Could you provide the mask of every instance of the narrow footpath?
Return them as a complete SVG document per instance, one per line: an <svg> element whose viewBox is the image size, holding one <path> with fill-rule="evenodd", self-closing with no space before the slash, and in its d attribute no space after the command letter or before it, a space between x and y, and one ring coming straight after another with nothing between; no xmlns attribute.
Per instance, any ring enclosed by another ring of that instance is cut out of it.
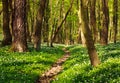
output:
<svg viewBox="0 0 120 83"><path fill-rule="evenodd" d="M63 50L65 53L62 58L58 59L52 66L50 69L50 70L47 71L43 74L42 75L37 82L38 83L50 83L51 80L56 79L54 77L59 73L62 71L62 65L70 56L70 52L68 51L64 48Z"/></svg>

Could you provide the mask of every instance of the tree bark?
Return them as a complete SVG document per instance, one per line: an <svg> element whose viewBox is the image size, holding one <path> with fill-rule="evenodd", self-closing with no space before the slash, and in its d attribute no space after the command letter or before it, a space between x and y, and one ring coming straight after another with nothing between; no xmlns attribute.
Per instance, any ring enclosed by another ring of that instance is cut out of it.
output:
<svg viewBox="0 0 120 83"><path fill-rule="evenodd" d="M27 41L30 42L31 42L31 38L30 31L29 26L30 28L29 23L29 15L28 15L30 11L30 5L29 0L27 0L26 9L26 31Z"/></svg>
<svg viewBox="0 0 120 83"><path fill-rule="evenodd" d="M47 46L49 46L49 31L50 33L49 29L50 31L49 24L50 13L49 0L46 0L46 5L44 18L44 22L43 26L44 24L43 32L44 30L43 34L44 42L47 42Z"/></svg>
<svg viewBox="0 0 120 83"><path fill-rule="evenodd" d="M9 24L10 20L9 15L9 4L8 0L2 0L3 8L3 35L2 46L10 45L12 42L12 36L10 30Z"/></svg>
<svg viewBox="0 0 120 83"><path fill-rule="evenodd" d="M108 0L103 0L102 3L102 9L103 13L102 20L102 26L100 34L101 34L100 37L100 43L103 45L107 45L108 43L108 34L109 20L109 11L108 4Z"/></svg>
<svg viewBox="0 0 120 83"><path fill-rule="evenodd" d="M68 24L69 24L66 20L65 25L64 34L65 32L64 36L65 34L65 45L67 45L68 47L69 43L69 34L70 36L69 29L71 28L68 28Z"/></svg>
<svg viewBox="0 0 120 83"><path fill-rule="evenodd" d="M96 25L96 15L95 11L96 7L95 9L96 5L96 0L90 0L90 26L93 31L93 36L94 42L97 42L98 34L97 28Z"/></svg>
<svg viewBox="0 0 120 83"><path fill-rule="evenodd" d="M79 6L80 2L77 0L78 10L78 12L79 24L78 37L78 43L83 44L81 45L86 46L85 44L85 40L81 27L82 29L81 22L81 12L80 14L81 10L81 7Z"/></svg>
<svg viewBox="0 0 120 83"><path fill-rule="evenodd" d="M113 5L113 22L114 34L114 43L116 43L117 39L117 33L118 21L118 0L114 0Z"/></svg>
<svg viewBox="0 0 120 83"><path fill-rule="evenodd" d="M102 17L101 13L102 9L101 11L101 3L100 5L101 1L102 0L98 0L96 1L97 3L97 15L96 13L97 18L97 22L98 34L98 42L100 42L100 36L101 32L100 34L101 24L101 15Z"/></svg>
<svg viewBox="0 0 120 83"><path fill-rule="evenodd" d="M96 67L97 66L101 63L100 62L98 58L98 55L96 51L92 37L92 34L90 30L89 26L88 22L89 24L88 20L87 16L88 17L87 9L88 7L88 1L90 0L81 0L81 16L82 26L82 30L86 41L86 45L88 50L88 52L91 64L92 65Z"/></svg>
<svg viewBox="0 0 120 83"><path fill-rule="evenodd" d="M11 49L10 48L11 51L20 52L24 52L28 51L27 47L26 32L26 23L25 25L26 21L26 0L15 0L14 3L14 11L13 26L13 32L14 30L13 34L14 38Z"/></svg>
<svg viewBox="0 0 120 83"><path fill-rule="evenodd" d="M9 15L10 19L10 24L12 35L13 38L13 33L14 33L13 29L13 25L14 13L14 1L13 0L9 0L9 4L10 12L10 17Z"/></svg>
<svg viewBox="0 0 120 83"><path fill-rule="evenodd" d="M40 0L40 4L37 14L36 19L34 25L33 38L34 47L36 50L36 51L40 50L41 44L41 34L42 28L42 24L44 13L45 8L46 0Z"/></svg>

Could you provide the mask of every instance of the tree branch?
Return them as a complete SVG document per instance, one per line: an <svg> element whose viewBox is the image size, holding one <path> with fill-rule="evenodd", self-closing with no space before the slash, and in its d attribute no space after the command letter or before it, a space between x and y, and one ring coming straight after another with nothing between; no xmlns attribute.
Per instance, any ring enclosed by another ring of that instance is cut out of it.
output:
<svg viewBox="0 0 120 83"><path fill-rule="evenodd" d="M65 16L61 22L60 24L55 31L55 32L52 38L51 43L53 43L57 35L61 28L67 17L69 13L72 8L74 0L72 0L71 3L71 4L67 12L66 12Z"/></svg>

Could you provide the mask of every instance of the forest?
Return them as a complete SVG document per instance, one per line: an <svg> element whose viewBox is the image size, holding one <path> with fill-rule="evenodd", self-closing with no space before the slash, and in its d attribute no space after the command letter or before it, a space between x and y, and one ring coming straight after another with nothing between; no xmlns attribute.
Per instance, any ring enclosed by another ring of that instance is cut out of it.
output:
<svg viewBox="0 0 120 83"><path fill-rule="evenodd" d="M120 83L120 19L120 10L119 4L120 6L120 0L0 0L0 83Z"/></svg>

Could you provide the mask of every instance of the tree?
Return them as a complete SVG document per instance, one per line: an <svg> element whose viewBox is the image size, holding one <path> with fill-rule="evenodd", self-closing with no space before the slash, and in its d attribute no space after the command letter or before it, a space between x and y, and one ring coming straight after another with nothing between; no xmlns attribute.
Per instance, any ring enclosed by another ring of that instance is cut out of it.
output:
<svg viewBox="0 0 120 83"><path fill-rule="evenodd" d="M80 14L81 10L81 7L79 6L80 2L77 0L77 7L78 5L77 9L78 7L78 12L79 24L78 37L78 43L82 43L82 44L85 48L86 44L85 46L85 40L81 27L82 29L81 22L81 12Z"/></svg>
<svg viewBox="0 0 120 83"><path fill-rule="evenodd" d="M13 0L9 0L9 9L10 11L9 16L10 20L10 24L12 35L13 38L13 31L14 33L13 28L13 24L14 12L14 1Z"/></svg>
<svg viewBox="0 0 120 83"><path fill-rule="evenodd" d="M91 28L93 31L93 38L95 43L97 40L98 34L96 26L96 15L95 10L96 4L96 0L90 0L90 24Z"/></svg>
<svg viewBox="0 0 120 83"><path fill-rule="evenodd" d="M44 13L46 2L46 0L40 0L40 4L37 14L36 19L34 23L34 27L33 38L34 47L36 50L37 52L39 50L41 46L40 47L41 43L41 34L42 28L42 24Z"/></svg>
<svg viewBox="0 0 120 83"><path fill-rule="evenodd" d="M49 46L49 34L50 30L49 25L50 11L49 0L46 0L46 6L44 16L44 21L43 25L44 27L42 32L43 36L43 41L46 42L47 42L47 46Z"/></svg>
<svg viewBox="0 0 120 83"><path fill-rule="evenodd" d="M13 32L14 30L13 35L14 37L11 49L12 51L23 52L28 51L27 47L26 32L26 23L25 25L26 21L26 0L15 0L14 3L14 10L13 25Z"/></svg>
<svg viewBox="0 0 120 83"><path fill-rule="evenodd" d="M113 5L113 22L114 34L114 43L116 43L117 39L117 33L118 21L118 0L114 0Z"/></svg>
<svg viewBox="0 0 120 83"><path fill-rule="evenodd" d="M88 12L87 14L88 8L88 4L89 0L81 0L81 16L82 30L86 41L86 45L88 50L89 57L91 62L91 65L96 66L100 64L100 62L98 58L98 57L94 44L92 37L92 34L89 27L88 22L89 24L88 19Z"/></svg>
<svg viewBox="0 0 120 83"><path fill-rule="evenodd" d="M108 4L108 0L103 0L102 3L102 9L103 13L102 20L102 26L100 34L100 43L103 45L107 45L108 43L108 34L109 20L109 11Z"/></svg>
<svg viewBox="0 0 120 83"><path fill-rule="evenodd" d="M10 45L12 42L12 37L9 26L10 19L9 16L9 2L8 1L10 0L2 0L3 8L3 37L2 44L3 46L8 45Z"/></svg>
<svg viewBox="0 0 120 83"><path fill-rule="evenodd" d="M31 39L29 27L30 27L28 23L29 21L29 17L28 19L29 15L28 16L30 9L30 5L29 0L27 0L26 4L27 2L26 7L26 31L27 41L30 42L31 42Z"/></svg>

